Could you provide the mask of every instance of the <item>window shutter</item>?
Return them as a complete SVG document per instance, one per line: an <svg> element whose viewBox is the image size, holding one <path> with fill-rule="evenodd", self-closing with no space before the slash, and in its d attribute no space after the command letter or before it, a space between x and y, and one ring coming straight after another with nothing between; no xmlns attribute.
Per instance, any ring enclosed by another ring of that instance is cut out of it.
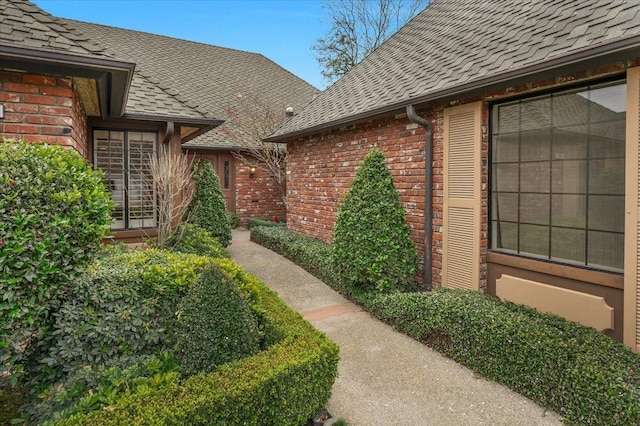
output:
<svg viewBox="0 0 640 426"><path fill-rule="evenodd" d="M95 130L94 132L93 155L93 162L96 169L103 169L105 184L110 191L115 205L113 216L114 221L112 225L113 229L121 229L125 227L125 170L124 145L124 131Z"/></svg>
<svg viewBox="0 0 640 426"><path fill-rule="evenodd" d="M481 159L481 124L482 102L445 109L444 114L444 186L443 209L443 248L442 287L479 290L480 255Z"/></svg>
<svg viewBox="0 0 640 426"><path fill-rule="evenodd" d="M626 146L625 173L625 236L624 279L624 326L623 331L624 343L635 351L640 353L640 286L638 282L640 275L640 252L638 248L640 244L640 190L639 186L640 176L639 164L640 152L640 67L628 68L627 79Z"/></svg>
<svg viewBox="0 0 640 426"><path fill-rule="evenodd" d="M156 156L156 136L154 133L142 132L129 132L128 135L129 180L128 185L129 207L129 215L128 219L130 228L134 228L153 227L157 226L156 209L157 211L155 189L152 174L150 170L150 156Z"/></svg>

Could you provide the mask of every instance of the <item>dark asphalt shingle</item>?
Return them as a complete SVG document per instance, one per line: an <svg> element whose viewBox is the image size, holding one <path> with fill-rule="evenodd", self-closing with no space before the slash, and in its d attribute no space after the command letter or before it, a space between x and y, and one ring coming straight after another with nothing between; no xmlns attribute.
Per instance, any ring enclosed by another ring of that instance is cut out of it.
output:
<svg viewBox="0 0 640 426"><path fill-rule="evenodd" d="M580 51L614 42L624 38L640 35L640 0L435 0L428 7L342 78L323 92L302 111L274 134L274 140L294 134L301 134L351 120L412 99L427 97L435 93L503 73L523 69L541 62L562 57Z"/></svg>
<svg viewBox="0 0 640 426"><path fill-rule="evenodd" d="M182 102L209 116L227 120L223 125L190 141L187 145L227 148L239 147L236 143L224 133L226 128L236 128L240 124L228 119L230 108L240 113L242 108L238 104L239 94L252 94L262 99L271 110L284 112L289 105L299 112L319 90L262 55L243 51L147 33L70 20L63 20L100 43L111 54L120 59L136 62L136 70ZM143 103L144 92L136 94L136 104Z"/></svg>

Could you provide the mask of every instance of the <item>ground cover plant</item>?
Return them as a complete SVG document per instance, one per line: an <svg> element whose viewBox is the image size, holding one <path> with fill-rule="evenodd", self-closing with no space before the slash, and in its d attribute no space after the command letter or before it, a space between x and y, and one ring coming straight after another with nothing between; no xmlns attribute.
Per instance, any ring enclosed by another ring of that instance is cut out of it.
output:
<svg viewBox="0 0 640 426"><path fill-rule="evenodd" d="M344 201L340 204L333 234L332 255L335 272L342 283L354 287L371 288L380 291L388 291L394 289L405 289L412 286L414 277L418 270L418 255L410 236L410 229L406 221L406 213L402 205L392 177L386 166L383 153L374 147L367 154L362 165L358 169L356 176Z"/></svg>
<svg viewBox="0 0 640 426"><path fill-rule="evenodd" d="M595 330L550 314L542 314L528 307L506 302L469 290L437 289L431 292L399 292L384 294L374 291L365 292L339 282L326 259L331 245L287 230L264 227L251 228L251 239L285 256L364 307L375 316L400 331L430 346L489 379L502 383L542 405L562 415L566 423L581 425L623 425L640 424L640 355Z"/></svg>

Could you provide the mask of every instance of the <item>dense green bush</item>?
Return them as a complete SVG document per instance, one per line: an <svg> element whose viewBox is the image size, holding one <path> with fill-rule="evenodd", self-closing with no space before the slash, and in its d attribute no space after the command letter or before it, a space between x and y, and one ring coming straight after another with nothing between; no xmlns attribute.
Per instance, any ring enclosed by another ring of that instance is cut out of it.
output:
<svg viewBox="0 0 640 426"><path fill-rule="evenodd" d="M260 349L260 335L257 321L250 309L247 302L235 284L217 267L211 267L204 272L194 286L182 300L179 305L179 318L176 330L176 339L174 352L180 361L183 373L191 375L201 372L212 372L220 365L254 355Z"/></svg>
<svg viewBox="0 0 640 426"><path fill-rule="evenodd" d="M237 227L239 225L240 219L239 215L237 213L228 211L229 224L232 229L233 229Z"/></svg>
<svg viewBox="0 0 640 426"><path fill-rule="evenodd" d="M258 226L275 227L285 227L286 223L282 221L274 221L270 219L264 218L257 218L248 218L248 230Z"/></svg>
<svg viewBox="0 0 640 426"><path fill-rule="evenodd" d="M97 390L103 388L108 390L109 400L114 400L122 391L106 383L114 377L132 376L136 371L147 371L142 368L155 356L173 347L173 333L179 301L195 283L199 274L213 262L213 258L184 254L176 254L155 249L127 252L110 247L106 249L110 254L98 260L82 276L75 278L73 284L58 301L58 306L53 315L51 335L40 341L40 351L31 357L27 376L30 392L27 409L32 421L40 421L75 411L74 407L80 404L87 409L109 402L96 400L100 395Z"/></svg>
<svg viewBox="0 0 640 426"><path fill-rule="evenodd" d="M504 384L542 405L559 413L570 423L584 425L623 425L640 424L640 356L596 330L573 323L551 314L542 314L528 307L505 302L471 291L438 289L430 294L420 293L397 294L378 297L369 304L370 311L402 332L433 347L439 351L488 378Z"/></svg>
<svg viewBox="0 0 640 426"><path fill-rule="evenodd" d="M221 366L213 372L193 375L182 383L171 383L159 389L145 388L120 400L109 409L78 415L59 423L63 425L149 425L187 424L192 425L224 424L229 425L294 425L303 424L312 417L316 409L327 403L337 372L338 347L295 312L286 306L275 294L248 274L234 274L239 287L244 288L253 287L264 309L266 349L253 356ZM215 261L227 265L227 260L219 259Z"/></svg>
<svg viewBox="0 0 640 426"><path fill-rule="evenodd" d="M195 224L210 232L213 236L219 240L223 247L227 247L230 243L231 239L231 229L223 195L218 176L209 161L205 160L200 160L196 165L194 176L196 186L194 195L187 209L186 215L187 221Z"/></svg>
<svg viewBox="0 0 640 426"><path fill-rule="evenodd" d="M213 257L229 257L218 240L212 236L209 232L197 225L185 223L179 226L171 237L167 242L166 246L175 252L194 254Z"/></svg>
<svg viewBox="0 0 640 426"><path fill-rule="evenodd" d="M339 208L333 238L333 257L334 269L341 282L350 286L376 289L382 292L410 287L418 270L418 258L416 249L410 237L410 229L406 222L406 215L393 182L393 178L386 167L383 154L373 147L366 156L351 185L350 191Z"/></svg>
<svg viewBox="0 0 640 426"><path fill-rule="evenodd" d="M35 336L46 332L48 310L51 304L69 281L94 255L101 240L109 231L113 204L102 180L102 173L94 170L75 152L61 147L4 140L0 145L0 262L0 318L0 379L11 363L19 363L30 350ZM17 365L10 370L15 374Z"/></svg>

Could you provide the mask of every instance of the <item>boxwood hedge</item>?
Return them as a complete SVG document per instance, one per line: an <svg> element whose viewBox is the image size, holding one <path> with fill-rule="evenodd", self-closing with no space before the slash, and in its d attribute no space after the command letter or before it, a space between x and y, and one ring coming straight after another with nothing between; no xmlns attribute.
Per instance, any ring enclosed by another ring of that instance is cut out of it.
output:
<svg viewBox="0 0 640 426"><path fill-rule="evenodd" d="M267 218L261 218L249 217L247 225L249 229L260 226L273 227L284 227L286 224L281 220L277 222Z"/></svg>
<svg viewBox="0 0 640 426"><path fill-rule="evenodd" d="M197 374L180 383L169 384L158 389L146 388L119 400L117 404L99 411L73 416L58 423L64 425L113 425L118 424L147 425L187 424L191 425L226 424L260 425L269 424L302 424L327 402L337 372L338 346L284 304L277 295L248 273L238 273L232 262L220 258L217 263L227 275L239 281L238 288L254 291L263 308L264 329L266 349L253 356L221 366L213 372Z"/></svg>
<svg viewBox="0 0 640 426"><path fill-rule="evenodd" d="M450 289L437 289L430 293L412 292L381 295L373 293L356 293L337 282L330 268L325 266L328 259L329 245L285 229L259 228L251 229L251 239L289 258L331 286L346 293L378 318L406 334L430 346L489 379L502 383L542 405L561 414L568 423L584 425L625 425L640 424L640 355L595 330L550 314L543 314L531 308L502 301L476 292Z"/></svg>

